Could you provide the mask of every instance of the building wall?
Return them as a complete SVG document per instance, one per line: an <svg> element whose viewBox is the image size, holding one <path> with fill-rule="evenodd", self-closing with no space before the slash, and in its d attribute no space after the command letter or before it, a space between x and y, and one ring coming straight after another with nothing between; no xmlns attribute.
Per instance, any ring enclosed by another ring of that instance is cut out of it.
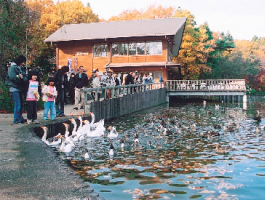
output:
<svg viewBox="0 0 265 200"><path fill-rule="evenodd" d="M161 37L148 37L146 38L141 38L119 39L114 39L106 41L77 41L61 42L57 43L57 67L67 65L68 59L72 59L72 70L74 67L74 59L77 58L77 67L82 65L87 71L87 75L91 75L93 70L97 68L101 71L105 71L104 66L109 63L123 63L156 62L167 62L167 42L165 38ZM113 42L148 41L153 41L155 40L162 40L162 55L147 55L125 56L111 56L110 47ZM98 44L101 43L108 43L108 50L107 57L93 57L93 51L92 49L94 44ZM160 70L161 67L156 67L155 70ZM129 70L136 70L132 66Z"/></svg>

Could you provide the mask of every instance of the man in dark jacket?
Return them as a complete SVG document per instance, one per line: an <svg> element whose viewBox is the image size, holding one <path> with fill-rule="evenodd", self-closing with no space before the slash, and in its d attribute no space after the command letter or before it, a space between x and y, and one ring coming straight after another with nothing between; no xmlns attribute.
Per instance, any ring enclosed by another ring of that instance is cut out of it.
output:
<svg viewBox="0 0 265 200"><path fill-rule="evenodd" d="M28 79L26 73L22 70L23 66L26 62L26 57L22 55L21 55L15 59L11 64L10 69L9 67L6 83L9 88L9 91L12 95L13 100L14 104L14 118L13 123L16 124L24 123L26 121L25 120L22 115L23 113L23 106L24 102L23 93L25 83Z"/></svg>
<svg viewBox="0 0 265 200"><path fill-rule="evenodd" d="M63 67L56 72L55 71L54 77L55 81L55 85L58 95L57 93L56 103L55 101L56 109L56 115L57 117L61 117L65 116L64 111L64 104L66 96L67 80L67 73L69 70L68 66L63 66Z"/></svg>
<svg viewBox="0 0 265 200"><path fill-rule="evenodd" d="M133 73L131 70L127 76L126 75L125 85L134 84L134 79L132 75Z"/></svg>
<svg viewBox="0 0 265 200"><path fill-rule="evenodd" d="M81 66L79 68L79 74L78 72L75 76L75 105L74 109L78 110L78 106L80 101L80 109L84 109L84 92L81 90L85 87L87 87L88 83L88 78L86 74L85 72L84 74L84 68L85 67Z"/></svg>

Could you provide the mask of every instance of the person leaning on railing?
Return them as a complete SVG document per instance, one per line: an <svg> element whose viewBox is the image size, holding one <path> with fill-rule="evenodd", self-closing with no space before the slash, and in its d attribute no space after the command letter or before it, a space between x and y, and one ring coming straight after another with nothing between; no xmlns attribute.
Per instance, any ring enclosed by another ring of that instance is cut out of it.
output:
<svg viewBox="0 0 265 200"><path fill-rule="evenodd" d="M102 83L101 79L103 75L104 74L100 71L96 73L95 76L95 77L92 82L93 88L97 88L102 87ZM94 95L92 96L94 96L94 100L98 100L99 102L100 98L100 94L102 93L101 89L100 91L96 91ZM95 94L97 94L97 99L95 95Z"/></svg>
<svg viewBox="0 0 265 200"><path fill-rule="evenodd" d="M112 75L112 71L107 71L107 75L103 81L102 81L105 86L115 86L115 81L113 76ZM107 89L107 99L110 99L111 97L111 89Z"/></svg>

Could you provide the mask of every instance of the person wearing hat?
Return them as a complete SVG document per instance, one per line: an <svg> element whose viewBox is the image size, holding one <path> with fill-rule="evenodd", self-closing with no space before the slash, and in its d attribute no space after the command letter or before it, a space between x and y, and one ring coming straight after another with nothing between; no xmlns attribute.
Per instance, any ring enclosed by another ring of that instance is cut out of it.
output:
<svg viewBox="0 0 265 200"><path fill-rule="evenodd" d="M50 109L50 116L51 120L55 120L56 115L55 106L55 99L57 96L57 91L55 86L54 85L55 80L54 79L53 77L49 77L47 83L43 88L42 90L43 98L42 97L44 104L44 109L43 116L44 120L48 120L48 113Z"/></svg>
<svg viewBox="0 0 265 200"><path fill-rule="evenodd" d="M100 71L96 73L96 76L93 80L93 88L98 88L102 86L102 82L101 79L103 75L104 74ZM94 93L97 93L97 99L95 96L94 94L95 99L93 100L99 100L100 98L100 94L103 92L101 91L98 91Z"/></svg>
<svg viewBox="0 0 265 200"><path fill-rule="evenodd" d="M104 80L103 79L103 84L106 86L115 86L115 81L113 76L112 75L112 71L108 70L110 71L107 71L107 74ZM111 90L109 89L107 89L107 98L110 99L111 97Z"/></svg>

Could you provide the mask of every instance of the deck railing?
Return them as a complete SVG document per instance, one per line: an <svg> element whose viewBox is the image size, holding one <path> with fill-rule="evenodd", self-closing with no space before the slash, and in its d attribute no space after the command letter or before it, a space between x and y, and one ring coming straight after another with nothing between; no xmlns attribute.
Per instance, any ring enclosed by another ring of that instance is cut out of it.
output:
<svg viewBox="0 0 265 200"><path fill-rule="evenodd" d="M146 91L159 89L165 87L164 83L152 83L148 84L135 84L127 85L113 86L94 88L84 88L83 90L85 94L85 101L86 103L89 99L97 101L99 100L98 98L98 94L100 94L100 99L106 99L122 97L122 96L131 94L144 92Z"/></svg>
<svg viewBox="0 0 265 200"><path fill-rule="evenodd" d="M246 92L245 79L207 79L205 80L167 80L166 82L166 86L168 91L210 91L208 92L215 91L241 91Z"/></svg>

